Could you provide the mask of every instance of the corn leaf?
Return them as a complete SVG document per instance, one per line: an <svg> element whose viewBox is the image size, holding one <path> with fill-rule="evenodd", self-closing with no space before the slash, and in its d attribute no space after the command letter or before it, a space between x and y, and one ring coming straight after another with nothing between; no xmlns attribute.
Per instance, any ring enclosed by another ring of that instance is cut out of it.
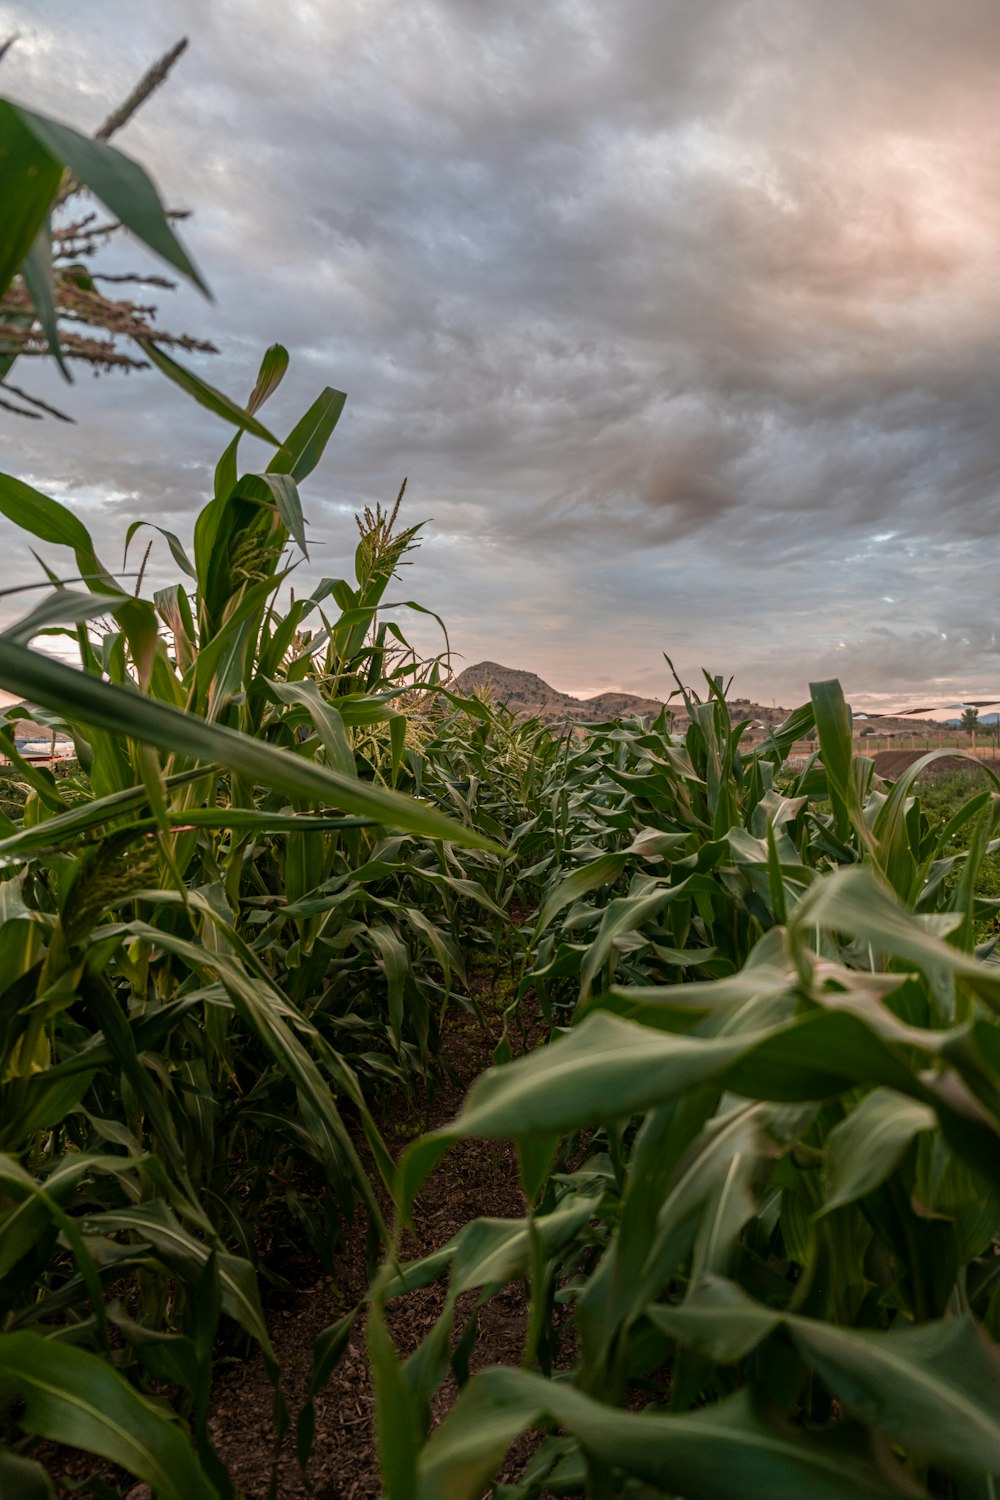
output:
<svg viewBox="0 0 1000 1500"><path fill-rule="evenodd" d="M147 1484L163 1500L217 1500L217 1494L180 1428L155 1406L131 1388L108 1362L64 1342L55 1343L29 1331L0 1334L0 1394L24 1400L21 1423L29 1433L95 1453L117 1464Z"/></svg>

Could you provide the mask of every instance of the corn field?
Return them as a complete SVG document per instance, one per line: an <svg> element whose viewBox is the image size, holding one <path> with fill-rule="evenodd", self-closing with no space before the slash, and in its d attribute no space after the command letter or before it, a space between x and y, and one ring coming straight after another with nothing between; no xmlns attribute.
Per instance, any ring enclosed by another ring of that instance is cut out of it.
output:
<svg viewBox="0 0 1000 1500"><path fill-rule="evenodd" d="M293 595L294 566L308 555L309 482L338 423L345 397L327 388L282 440L259 417L289 363L275 345L242 407L153 348L153 363L235 430L189 538L152 530L178 581L151 591L108 566L76 513L11 474L0 475L0 511L44 557L39 587L0 639L0 686L27 704L0 723L6 769L0 832L0 1493L15 1500L54 1495L52 1443L82 1450L132 1476L98 1491L122 1495L139 1480L164 1500L236 1500L237 1488L214 1443L210 1420L218 1362L257 1346L270 1373L277 1433L307 1470L317 1401L362 1318L376 1390L379 1462L389 1500L537 1500L550 1495L698 1500L919 1496L987 1500L1000 1489L1000 976L995 954L999 901L982 893L981 869L1000 849L1000 783L989 768L946 820L923 810L920 778L934 751L890 785L853 746L851 715L837 682L821 682L785 724L750 749L715 677L679 690L691 723L681 736L660 720L610 722L565 739L450 689L446 652L430 661L410 649L392 589L420 531L381 507L360 516L351 575ZM0 230L0 284L22 275L50 344L59 336L38 244L67 170L183 274L196 276L143 172L114 149L0 101L7 191L20 210ZM285 1246L302 1246L325 1267L355 1219L367 1224L370 1290L315 1342L305 1404L289 1406L260 1291ZM496 1052L451 1124L390 1150L378 1123L384 1101L441 1075L449 1015L475 1011L471 965L512 975ZM469 1137L514 1144L525 1205L521 1218L476 1218L427 1257L406 1260L403 1233L426 1180L454 1144ZM475 1372L476 1310L513 1283L526 1285L530 1313L515 1357ZM414 1353L400 1357L385 1309L435 1280L446 1284L442 1311ZM73 742L66 774L28 762L14 742L20 712ZM241 470L242 431L270 445L266 469ZM518 1478L495 1485L509 1448L532 1432ZM134 558L151 532L139 517L121 538ZM809 763L789 769L788 750L816 730ZM543 1043L523 1048L525 1015L542 1017ZM446 1380L458 1388L442 1421L430 1414Z"/></svg>

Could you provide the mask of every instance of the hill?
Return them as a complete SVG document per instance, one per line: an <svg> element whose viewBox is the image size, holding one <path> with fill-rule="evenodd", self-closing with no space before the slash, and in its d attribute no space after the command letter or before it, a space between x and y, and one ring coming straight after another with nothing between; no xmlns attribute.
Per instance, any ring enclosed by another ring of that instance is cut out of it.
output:
<svg viewBox="0 0 1000 1500"><path fill-rule="evenodd" d="M634 715L656 716L663 706L659 701L623 693L607 692L588 699L579 699L556 689L535 674L486 661L467 668L455 678L453 685L456 691L469 695L485 693L523 717L538 717L543 723L554 725L594 722Z"/></svg>
<svg viewBox="0 0 1000 1500"><path fill-rule="evenodd" d="M452 685L457 692L469 695L486 693L522 717L536 717L543 723L554 726L592 723L633 716L654 717L661 711L664 701L621 692L606 692L583 700L555 689L535 673L508 667L492 661L483 661L467 668L454 679ZM729 700L728 706L733 721L749 720L751 726L746 739L751 742L770 727L781 724L791 711L778 705L766 706L745 698ZM942 726L931 721L880 716L867 720L859 717L855 733L865 724L872 735L909 740L916 736L940 735ZM675 729L683 730L689 722L688 714L678 698L669 705Z"/></svg>
<svg viewBox="0 0 1000 1500"><path fill-rule="evenodd" d="M599 722L633 716L656 717L664 706L665 701L617 691L608 691L582 700L554 688L536 674L485 660L467 668L453 680L455 691L468 694L487 693L519 715L536 718L549 725L567 725ZM734 718L747 719L760 726L780 723L789 713L782 707L768 708L739 698L728 705ZM667 705L676 727L683 729L690 720L682 703L676 699Z"/></svg>

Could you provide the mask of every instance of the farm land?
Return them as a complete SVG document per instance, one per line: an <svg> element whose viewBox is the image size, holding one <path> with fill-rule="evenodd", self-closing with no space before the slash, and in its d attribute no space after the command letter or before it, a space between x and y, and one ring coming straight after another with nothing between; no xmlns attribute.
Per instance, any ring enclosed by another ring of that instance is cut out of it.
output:
<svg viewBox="0 0 1000 1500"><path fill-rule="evenodd" d="M139 514L122 536L174 571L168 586L116 573L77 510L15 472L0 474L0 513L44 563L0 636L0 688L13 699L0 730L0 1495L16 1497L346 1500L536 1500L564 1494L598 1500L986 1498L1000 1475L1000 876L1000 780L992 764L954 745L866 747L838 681L820 679L790 712L729 704L719 679L679 682L665 704L563 700L544 711L411 646L406 627L435 600L390 609L390 588L421 536L398 503L363 508L340 546L351 567L293 595L289 574L313 544L305 521L346 397L331 385L274 433L267 409L290 364L281 344L264 349L251 391L228 396L179 360L186 345L125 329L158 373L220 421L220 457L188 534L157 531ZM118 337L121 311L84 283L76 237L46 239L53 210L80 187L187 280L200 280L148 176L114 146L0 100L0 146L10 213L0 244L0 294L10 363L64 353L85 315ZM24 718L73 749L56 763L24 751ZM244 459L249 435L265 444L265 459Z"/></svg>

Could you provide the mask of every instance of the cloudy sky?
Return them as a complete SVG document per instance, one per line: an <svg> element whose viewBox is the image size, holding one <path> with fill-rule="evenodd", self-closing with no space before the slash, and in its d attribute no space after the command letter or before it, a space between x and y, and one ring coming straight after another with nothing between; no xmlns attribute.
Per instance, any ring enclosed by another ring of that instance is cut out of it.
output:
<svg viewBox="0 0 1000 1500"><path fill-rule="evenodd" d="M734 692L792 704L815 678L839 675L859 706L1000 693L996 623L1000 442L1000 6L993 0L340 0L89 0L0 0L0 34L21 34L0 71L3 93L92 131L156 56L184 34L191 44L169 83L116 142L149 167L170 203L195 210L183 236L216 294L211 306L189 291L163 296L161 321L213 338L222 354L198 367L216 384L245 400L262 350L275 339L289 347L292 371L264 415L280 433L327 383L348 392L348 407L323 464L304 490L316 545L311 576L346 571L356 507L393 497L407 474L407 517L430 523L403 591L445 614L456 652L531 669L566 691L666 693L665 650L688 675L703 667L735 676ZM228 431L154 374L66 387L39 366L29 384L77 416L76 427L0 418L1 465L80 508L111 560L130 519L149 516L186 534ZM13 529L0 522L0 582L28 579L35 564ZM165 554L154 581L174 576Z"/></svg>

